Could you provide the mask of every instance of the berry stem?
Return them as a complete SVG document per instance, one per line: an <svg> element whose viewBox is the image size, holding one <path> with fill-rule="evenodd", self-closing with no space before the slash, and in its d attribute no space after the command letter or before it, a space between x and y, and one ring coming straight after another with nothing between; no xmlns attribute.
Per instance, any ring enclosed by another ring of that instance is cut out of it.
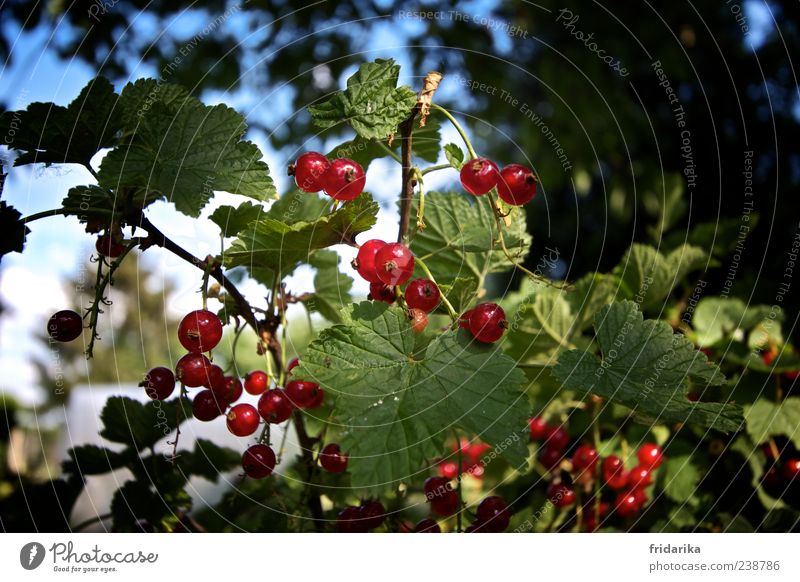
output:
<svg viewBox="0 0 800 582"><path fill-rule="evenodd" d="M451 319L455 322L458 320L458 314L436 281L433 275L423 260L419 258L415 258L416 265L419 265L430 281L439 289L442 302L445 306Z"/></svg>
<svg viewBox="0 0 800 582"><path fill-rule="evenodd" d="M381 141L376 141L377 145L391 157L396 161L401 164L403 163L401 157L397 153L387 146Z"/></svg>
<svg viewBox="0 0 800 582"><path fill-rule="evenodd" d="M454 167L449 163L447 164L443 164L431 166L420 170L419 175L423 176L436 171L447 169L451 169Z"/></svg>
<svg viewBox="0 0 800 582"><path fill-rule="evenodd" d="M465 131L455 118L446 109L435 103L431 103L431 107L441 112L451 123L460 135L464 143L468 150L471 159L478 157Z"/></svg>
<svg viewBox="0 0 800 582"><path fill-rule="evenodd" d="M67 208L59 208L43 211L29 215L21 219L22 224L26 224L44 218L62 215L72 215L79 216L88 215L87 211L76 208L69 207ZM121 213L108 210L100 209L95 209L90 211L91 216L110 216L118 215Z"/></svg>
<svg viewBox="0 0 800 582"><path fill-rule="evenodd" d="M424 216L424 210L425 198L424 187L421 175L419 169L415 169L417 177L419 192L419 202L417 216L417 229L425 229Z"/></svg>

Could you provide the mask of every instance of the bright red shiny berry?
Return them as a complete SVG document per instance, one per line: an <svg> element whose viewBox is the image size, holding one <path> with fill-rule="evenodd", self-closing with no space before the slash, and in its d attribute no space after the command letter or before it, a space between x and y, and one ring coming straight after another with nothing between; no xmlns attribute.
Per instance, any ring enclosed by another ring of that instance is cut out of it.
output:
<svg viewBox="0 0 800 582"><path fill-rule="evenodd" d="M227 415L227 425L230 432L236 436L243 437L249 436L257 430L259 423L259 416L255 407L247 403L241 403L232 407Z"/></svg>
<svg viewBox="0 0 800 582"><path fill-rule="evenodd" d="M288 382L285 388L285 392L291 403L298 408L306 408L316 400L317 394L320 389L319 384L309 381L293 380Z"/></svg>
<svg viewBox="0 0 800 582"><path fill-rule="evenodd" d="M203 354L197 353L190 353L183 356L176 364L176 378L188 387L196 387L205 386L209 379L210 369L212 365L210 361Z"/></svg>
<svg viewBox="0 0 800 582"><path fill-rule="evenodd" d="M323 187L322 177L329 169L331 164L327 158L322 154L318 152L305 152L298 157L294 165L289 167L289 175L293 175L298 188L306 192L319 192Z"/></svg>
<svg viewBox="0 0 800 582"><path fill-rule="evenodd" d="M529 168L519 164L509 164L502 169L497 185L498 194L503 201L510 205L520 206L526 204L536 195L538 180Z"/></svg>
<svg viewBox="0 0 800 582"><path fill-rule="evenodd" d="M390 304L394 303L396 299L396 294L395 287L385 285L382 283L370 283L369 290L370 288L368 298L372 300L384 302Z"/></svg>
<svg viewBox="0 0 800 582"><path fill-rule="evenodd" d="M560 450L565 450L569 443L570 439L567 430L562 426L548 426L544 445Z"/></svg>
<svg viewBox="0 0 800 582"><path fill-rule="evenodd" d="M291 415L293 410L293 406L283 390L279 389L273 389L265 392L259 399L257 407L259 413L266 422L273 424L278 424L287 420Z"/></svg>
<svg viewBox="0 0 800 582"><path fill-rule="evenodd" d="M247 476L254 479L261 479L270 475L273 471L276 464L276 457L274 452L267 444L256 444L249 447L242 456L242 466Z"/></svg>
<svg viewBox="0 0 800 582"><path fill-rule="evenodd" d="M408 283L404 293L404 298L409 308L414 309L419 309L427 313L431 312L438 306L441 299L441 295L439 289L435 283L428 279L416 279Z"/></svg>
<svg viewBox="0 0 800 582"><path fill-rule="evenodd" d="M378 251L388 244L380 239L372 239L367 241L360 246L356 257L351 264L357 271L362 278L371 283L379 283L381 282L376 271L375 256Z"/></svg>
<svg viewBox="0 0 800 582"><path fill-rule="evenodd" d="M388 243L376 252L375 259L375 266L377 275L381 282L390 286L403 285L413 274L415 261L411 251L404 245L400 243Z"/></svg>
<svg viewBox="0 0 800 582"><path fill-rule="evenodd" d="M621 459L615 455L611 455L603 460L602 467L602 472L603 478L610 488L616 490L624 489L628 482L628 474Z"/></svg>
<svg viewBox="0 0 800 582"><path fill-rule="evenodd" d="M460 317L458 321L459 328L469 330L469 320L474 310L471 309L464 312Z"/></svg>
<svg viewBox="0 0 800 582"><path fill-rule="evenodd" d="M242 396L243 390L241 381L231 376L226 376L224 379L224 385L221 390L219 390L212 388L215 392L220 400L229 405L237 401Z"/></svg>
<svg viewBox="0 0 800 582"><path fill-rule="evenodd" d="M223 370L218 366L212 364L208 369L206 378L203 386L210 389L216 393L220 394L224 393L226 386L226 379Z"/></svg>
<svg viewBox="0 0 800 582"><path fill-rule="evenodd" d="M83 330L83 320L79 314L71 310L61 310L52 315L48 322L47 328L48 334L52 339L61 342L67 342L72 341L81 335Z"/></svg>
<svg viewBox="0 0 800 582"><path fill-rule="evenodd" d="M549 501L557 508L565 508L574 504L576 496L573 488L561 483L550 483L547 489L546 494Z"/></svg>
<svg viewBox="0 0 800 582"><path fill-rule="evenodd" d="M414 526L413 531L415 533L441 533L441 528L438 523L434 520L429 518L425 518L421 520Z"/></svg>
<svg viewBox="0 0 800 582"><path fill-rule="evenodd" d="M647 499L646 495L640 490L636 490L618 495L615 503L616 511L622 518L627 519L634 517L640 512Z"/></svg>
<svg viewBox="0 0 800 582"><path fill-rule="evenodd" d="M325 193L337 200L343 201L347 201L355 199L363 192L365 185L365 174L361 165L351 159L343 158L339 158L332 161L329 168L322 177L321 180Z"/></svg>
<svg viewBox="0 0 800 582"><path fill-rule="evenodd" d="M573 473L586 472L593 474L598 461L598 455L597 451L592 445L584 444L576 448L572 458L572 463Z"/></svg>
<svg viewBox="0 0 800 582"><path fill-rule="evenodd" d="M477 509L476 516L480 531L493 532L499 533L503 531L508 527L510 520L510 514L507 505L503 499L497 496L489 496L482 500Z"/></svg>
<svg viewBox="0 0 800 582"><path fill-rule="evenodd" d="M499 305L492 303L484 303L475 307L472 311L469 318L469 331L478 342L485 343L493 343L501 338L508 325L503 309Z"/></svg>
<svg viewBox="0 0 800 582"><path fill-rule="evenodd" d="M170 369L163 367L157 367L150 370L145 377L142 384L148 397L155 400L164 400L173 394L176 382L174 374Z"/></svg>
<svg viewBox="0 0 800 582"><path fill-rule="evenodd" d="M304 408L309 409L314 409L319 407L324 404L325 396L324 390L320 387L317 392L315 398Z"/></svg>
<svg viewBox="0 0 800 582"><path fill-rule="evenodd" d="M642 489L647 487L652 484L652 480L651 469L642 465L638 465L629 472L627 486L632 489Z"/></svg>
<svg viewBox="0 0 800 582"><path fill-rule="evenodd" d="M784 462L783 473L786 478L791 481L793 480L800 481L800 458L791 458Z"/></svg>
<svg viewBox="0 0 800 582"><path fill-rule="evenodd" d="M289 361L289 362L286 368L286 371L287 375L291 374L292 370L299 365L299 359L300 358L296 357Z"/></svg>
<svg viewBox="0 0 800 582"><path fill-rule="evenodd" d="M244 382L244 390L250 394L255 395L263 394L269 388L269 379L266 373L262 371L253 371L246 376Z"/></svg>
<svg viewBox="0 0 800 582"><path fill-rule="evenodd" d="M500 175L499 169L495 163L485 158L475 158L465 163L460 172L460 180L462 185L467 192L477 196L484 195L497 185Z"/></svg>
<svg viewBox="0 0 800 582"><path fill-rule="evenodd" d="M196 394L192 402L192 412L194 417L200 421L207 422L215 419L224 413L225 404L219 400L213 392L208 389L204 389Z"/></svg>
<svg viewBox="0 0 800 582"><path fill-rule="evenodd" d="M319 456L319 460L322 467L327 471L333 473L340 473L346 470L348 463L348 455L342 452L339 445L335 443L330 443L323 448Z"/></svg>
<svg viewBox="0 0 800 582"><path fill-rule="evenodd" d="M212 312L207 310L196 310L186 315L181 322L178 329L178 337L181 344L190 352L207 352L213 349L219 342L223 333L222 324L218 316Z"/></svg>
<svg viewBox="0 0 800 582"><path fill-rule="evenodd" d="M121 255L126 248L125 244L117 240L113 236L106 234L101 236L97 239L95 247L98 254L105 257L111 258L115 258Z"/></svg>
<svg viewBox="0 0 800 582"><path fill-rule="evenodd" d="M655 444L651 443L647 443L642 445L637 452L637 456L639 463L649 468L654 469L660 466L662 462L662 450Z"/></svg>
<svg viewBox="0 0 800 582"><path fill-rule="evenodd" d="M426 328L428 324L428 317L426 312L420 309L409 309L409 317L411 324L412 330L416 333L422 333Z"/></svg>
<svg viewBox="0 0 800 582"><path fill-rule="evenodd" d="M546 435L549 427L546 421L541 416L537 416L530 419L528 425L529 423L530 436L531 440L536 441L543 439Z"/></svg>

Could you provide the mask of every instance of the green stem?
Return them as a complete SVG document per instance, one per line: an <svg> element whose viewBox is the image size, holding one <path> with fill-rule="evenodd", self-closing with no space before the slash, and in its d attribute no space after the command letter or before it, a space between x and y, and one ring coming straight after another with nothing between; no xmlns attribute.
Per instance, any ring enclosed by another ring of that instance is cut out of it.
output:
<svg viewBox="0 0 800 582"><path fill-rule="evenodd" d="M429 269L425 264L423 260L416 258L415 261L420 267L429 279L436 285L440 292L441 299L447 310L453 322L457 321L459 316L455 309L449 301L439 285L435 281L434 277Z"/></svg>
<svg viewBox="0 0 800 582"><path fill-rule="evenodd" d="M396 161L402 164L402 160L400 156L381 141L376 141L377 145Z"/></svg>
<svg viewBox="0 0 800 582"><path fill-rule="evenodd" d="M441 112L452 124L460 135L464 143L468 150L471 159L478 157L470 141L461 125L458 122L446 109L435 103L431 103L431 107Z"/></svg>
<svg viewBox="0 0 800 582"><path fill-rule="evenodd" d="M88 214L95 215L105 215L112 216L120 213L108 210L95 209L90 212L77 208L70 207L68 208L62 208L52 209L36 213L22 218L21 222L25 224L44 218L61 215L84 215Z"/></svg>
<svg viewBox="0 0 800 582"><path fill-rule="evenodd" d="M424 213L425 197L424 187L422 179L421 174L418 169L415 168L416 173L418 178L419 194L419 202L417 216L417 229L425 229L424 217Z"/></svg>
<svg viewBox="0 0 800 582"><path fill-rule="evenodd" d="M446 164L443 164L431 166L421 170L419 172L420 175L423 176L427 175L429 173L441 170L454 168L450 163Z"/></svg>

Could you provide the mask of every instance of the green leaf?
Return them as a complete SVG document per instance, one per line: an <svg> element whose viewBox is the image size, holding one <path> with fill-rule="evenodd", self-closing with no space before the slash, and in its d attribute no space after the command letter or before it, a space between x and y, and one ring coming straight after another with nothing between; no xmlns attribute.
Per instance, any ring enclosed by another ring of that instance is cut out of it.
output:
<svg viewBox="0 0 800 582"><path fill-rule="evenodd" d="M116 191L123 188L146 192L148 196L164 197L173 202L180 212L196 218L217 189L262 200L276 196L276 191L257 145L247 141L240 141L246 130L244 118L234 110L223 105L205 106L196 100L190 98L183 101L179 109L174 111L159 101L154 102L142 115L133 133L125 136L122 144L110 152L103 160L99 174L100 186Z"/></svg>
<svg viewBox="0 0 800 582"><path fill-rule="evenodd" d="M368 193L364 193L356 199L343 205L336 211L310 222L301 221L290 224L271 218L265 218L251 225L235 240L224 254L224 262L227 267L246 266L253 277L267 284L272 284L272 275L276 272L284 275L294 269L299 262L307 260L314 251L338 244L353 244L357 235L370 229L375 223L379 207Z"/></svg>
<svg viewBox="0 0 800 582"><path fill-rule="evenodd" d="M23 111L8 111L0 115L0 133L8 137L5 144L22 153L16 159L14 165L18 166L33 163L77 163L87 165L98 150L114 146L116 135L120 128L121 109L117 105L118 97L112 84L105 77L96 77L83 88L77 98L66 107L48 103L33 102Z"/></svg>
<svg viewBox="0 0 800 582"><path fill-rule="evenodd" d="M284 195L274 202L268 211L265 218L270 218L288 224L294 224L298 222L314 222L330 213L332 198L313 193L308 193L297 190L293 190Z"/></svg>
<svg viewBox="0 0 800 582"><path fill-rule="evenodd" d="M691 402L687 399L687 379L699 384L701 390L708 385L721 385L725 379L721 372L681 334L674 334L672 329L665 321L645 320L632 301L624 301L604 307L595 318L594 330L601 353L601 358L580 350L572 350L561 354L553 372L566 388L585 394L591 392L632 409L638 415L664 422L678 422L730 432L738 430L743 420L741 408L730 404Z"/></svg>
<svg viewBox="0 0 800 582"><path fill-rule="evenodd" d="M128 132L135 132L138 126L147 115L150 110L158 103L158 107L163 110L174 114L185 105L190 107L199 103L195 98L189 96L188 92L182 87L178 85L163 83L159 80L146 78L137 80L124 86L120 96L119 107L122 112L122 126Z"/></svg>
<svg viewBox="0 0 800 582"><path fill-rule="evenodd" d="M0 240L0 261L4 255L13 252L22 252L25 244L27 235L30 231L21 220L22 214L12 206L8 206L5 201L0 201L0 232L2 232L2 237Z"/></svg>
<svg viewBox="0 0 800 582"><path fill-rule="evenodd" d="M189 410L191 405L184 399L175 399L165 402L153 401L143 404L128 397L112 396L107 401L101 413L101 418L104 427L100 434L104 438L112 442L123 443L137 450L141 450L152 446L175 430L179 406L183 409L180 415L181 423L187 418L185 412Z"/></svg>
<svg viewBox="0 0 800 582"><path fill-rule="evenodd" d="M378 140L365 138L357 136L352 139L344 142L333 148L326 156L328 159L346 158L351 159L361 165L366 172L372 161L388 156L389 152L385 148L381 147Z"/></svg>
<svg viewBox="0 0 800 582"><path fill-rule="evenodd" d="M344 316L344 322L322 331L305 352L296 376L317 381L336 398L335 417L345 428L341 443L350 456L351 481L354 487L376 490L390 488L424 470L425 462L441 454L451 427L459 427L493 446L515 468L525 467L527 456L526 420L529 414L527 400L520 391L526 382L524 374L495 346L476 345L466 332L450 330L431 341L421 358L413 356L415 338L404 312L399 308L365 302L354 306Z"/></svg>
<svg viewBox="0 0 800 582"><path fill-rule="evenodd" d="M696 493L697 487L705 473L696 464L696 459L690 454L675 456L669 456L664 463L659 476L662 480L665 495L676 502L694 504L692 500L696 499Z"/></svg>
<svg viewBox="0 0 800 582"><path fill-rule="evenodd" d="M113 530L119 532L130 532L141 531L141 523L145 522L158 530L163 530L165 523L176 519L175 512L178 507L171 507L168 499L159 491L154 491L147 481L133 480L127 482L117 489L112 499L110 508L113 520ZM190 506L190 498L185 505Z"/></svg>
<svg viewBox="0 0 800 582"><path fill-rule="evenodd" d="M746 430L755 443L762 443L776 436L784 436L790 439L796 447L800 447L800 397L790 397L779 403L772 402L763 398L758 400L753 404L745 407Z"/></svg>
<svg viewBox="0 0 800 582"><path fill-rule="evenodd" d="M457 313L462 313L472 306L477 296L479 283L476 278L466 277L459 277L448 284L440 285L440 289L450 302ZM437 310L443 313L448 312L442 303Z"/></svg>
<svg viewBox="0 0 800 582"><path fill-rule="evenodd" d="M741 300L737 298L706 297L700 300L695 307L692 322L695 332L695 341L701 346L710 346L726 337L733 335L736 330L748 331L770 316L771 310L770 306L748 306ZM778 322L783 318L780 312Z"/></svg>
<svg viewBox="0 0 800 582"><path fill-rule="evenodd" d="M265 210L263 206L246 201L236 207L225 205L218 208L209 216L210 220L216 224L220 229L223 237L234 236L247 228L247 226L265 215Z"/></svg>
<svg viewBox="0 0 800 582"><path fill-rule="evenodd" d="M455 169L460 170L463 164L465 155L462 149L454 143L449 143L444 146L445 156L447 160Z"/></svg>
<svg viewBox="0 0 800 582"><path fill-rule="evenodd" d="M242 453L226 447L221 447L209 440L197 438L193 452L180 451L176 460L186 475L197 475L213 482L217 481L221 473L240 467Z"/></svg>
<svg viewBox="0 0 800 582"><path fill-rule="evenodd" d="M69 452L70 459L63 462L62 468L65 473L70 473L77 476L104 474L125 466L129 462L129 458L126 454L112 451L104 447L100 447L95 445L81 445L71 448Z"/></svg>
<svg viewBox="0 0 800 582"><path fill-rule="evenodd" d="M326 128L335 126L348 121L358 135L364 138L382 139L397 131L398 124L406 119L417 102L416 94L407 86L396 87L400 68L392 59L378 59L374 62L362 64L357 72L347 80L347 89L334 93L324 101L307 107L317 127Z"/></svg>
<svg viewBox="0 0 800 582"><path fill-rule="evenodd" d="M314 253L308 263L317 270L314 280L314 293L308 295L302 300L308 311L315 311L319 313L329 321L336 323L341 321L340 311L353 302L350 293L353 283L353 279L339 271L340 256L334 251L321 250Z"/></svg>

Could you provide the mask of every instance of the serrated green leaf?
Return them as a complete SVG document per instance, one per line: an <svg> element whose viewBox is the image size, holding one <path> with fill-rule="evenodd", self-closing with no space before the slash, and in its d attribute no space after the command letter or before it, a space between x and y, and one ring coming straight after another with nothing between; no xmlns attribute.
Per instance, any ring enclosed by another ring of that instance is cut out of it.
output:
<svg viewBox="0 0 800 582"><path fill-rule="evenodd" d="M123 137L123 143L108 154L103 160L99 174L99 182L102 187L116 191L125 188L146 192L148 196L164 197L173 202L178 210L195 218L217 189L263 201L277 195L261 153L255 143L240 141L246 129L244 118L234 110L223 105L205 106L190 97L175 111L157 100L141 116L134 132Z"/></svg>
<svg viewBox="0 0 800 582"><path fill-rule="evenodd" d="M253 277L271 286L271 273L278 272L285 275L296 267L299 262L307 260L314 251L338 244L352 244L359 233L367 231L375 224L379 207L368 193L364 193L356 199L343 205L336 211L311 222L301 221L290 224L271 218L265 218L249 226L231 245L225 252L223 259L227 267L245 266Z"/></svg>
<svg viewBox="0 0 800 582"><path fill-rule="evenodd" d="M743 420L741 408L731 404L691 402L687 399L687 380L691 380L702 387L722 384L725 379L721 372L681 334L675 334L665 321L645 320L632 301L624 301L604 307L596 316L594 325L596 340L602 353L600 358L580 350L572 350L561 354L553 372L566 388L585 394L591 392L632 409L638 415L664 422L678 422L730 432L738 430Z"/></svg>
<svg viewBox="0 0 800 582"><path fill-rule="evenodd" d="M779 403L772 402L763 398L745 407L746 430L755 443L762 443L775 436L784 436L790 439L796 447L800 447L800 397L788 397Z"/></svg>
<svg viewBox="0 0 800 582"><path fill-rule="evenodd" d="M145 78L126 84L120 95L119 106L122 112L122 126L128 132L135 132L139 124L147 115L149 110L157 103L164 110L174 114L186 104L193 105L199 104L198 100L189 96L188 92L181 86L162 82L151 78Z"/></svg>
<svg viewBox="0 0 800 582"><path fill-rule="evenodd" d="M319 313L329 321L336 323L341 321L340 311L353 302L350 293L353 283L353 279L339 271L340 258L337 252L321 250L314 253L308 263L317 270L314 280L314 293L309 294L302 300L308 311L314 311Z"/></svg>
<svg viewBox="0 0 800 582"><path fill-rule="evenodd" d="M247 226L265 215L266 212L263 206L246 201L236 207L226 205L218 208L209 216L210 220L216 224L220 229L223 237L234 236L247 228Z"/></svg>
<svg viewBox="0 0 800 582"><path fill-rule="evenodd" d="M474 304L478 290L479 282L476 278L470 277L458 277L450 283L445 285L440 285L441 291L450 302L457 313L462 313ZM446 313L447 311L443 304L440 304L437 311Z"/></svg>
<svg viewBox="0 0 800 582"><path fill-rule="evenodd" d="M167 523L174 523L177 518L176 513L177 507L170 505L173 495L165 496L163 491L154 491L147 481L133 480L127 482L117 489L112 499L110 508L113 520L113 530L119 532L133 532L140 531L144 523L162 531ZM184 493L186 497L184 506L190 507L192 500Z"/></svg>
<svg viewBox="0 0 800 582"><path fill-rule="evenodd" d="M341 444L350 456L349 469L353 486L373 490L389 488L419 473L427 460L442 454L445 439L450 435L449 428L457 426L495 447L514 468L525 466L527 457L526 419L529 413L527 402L521 391L526 378L496 346L475 345L466 332L448 331L430 342L422 359L413 358L414 336L404 312L399 308L365 302L354 306L344 316L344 323L322 331L318 339L311 343L303 356L297 376L319 382L335 399L335 419L346 428Z"/></svg>
<svg viewBox="0 0 800 582"><path fill-rule="evenodd" d="M449 143L444 146L445 156L447 160L455 169L460 170L463 164L465 155L462 149L454 143Z"/></svg>
<svg viewBox="0 0 800 582"><path fill-rule="evenodd" d="M347 121L360 137L382 139L397 131L398 125L409 116L417 101L416 94L407 86L396 87L400 68L392 59L385 60L379 59L373 62L362 64L357 72L347 80L347 89L336 92L322 102L307 107L318 127L329 128Z"/></svg>
<svg viewBox="0 0 800 582"><path fill-rule="evenodd" d="M676 502L693 504L692 500L695 500L697 487L705 473L696 465L697 461L691 454L669 456L662 465L660 477L665 495Z"/></svg>
<svg viewBox="0 0 800 582"><path fill-rule="evenodd" d="M307 193L296 189L287 193L274 202L268 211L265 218L273 219L288 224L293 224L299 222L313 222L329 214L332 202L331 198L314 193Z"/></svg>
<svg viewBox="0 0 800 582"><path fill-rule="evenodd" d="M183 422L186 418L185 412L191 409L191 405L184 399L175 399L164 402L154 401L143 404L128 397L112 396L107 401L101 413L101 418L104 428L99 435L112 442L125 444L139 450L152 446L175 429L178 417ZM178 410L180 406L183 412L178 416Z"/></svg>
<svg viewBox="0 0 800 582"><path fill-rule="evenodd" d="M695 340L699 346L710 346L726 337L731 336L738 328L747 332L772 314L770 306L748 306L741 300L737 298L705 297L698 302L693 313L692 323L695 333ZM782 312L777 314L773 319L782 320Z"/></svg>
<svg viewBox="0 0 800 582"><path fill-rule="evenodd" d="M81 91L77 98L66 107L50 103L33 102L23 111L8 111L0 115L0 132L7 137L6 145L22 153L15 160L15 166L33 163L77 163L87 165L96 152L103 148L112 147L121 123L121 110L117 105L118 97L112 84L104 77L100 76L90 81Z"/></svg>
<svg viewBox="0 0 800 582"><path fill-rule="evenodd" d="M129 461L129 456L123 453L112 451L104 447L93 445L81 445L69 449L69 459L63 462L62 469L65 473L69 473L78 476L104 474L125 466Z"/></svg>
<svg viewBox="0 0 800 582"><path fill-rule="evenodd" d="M213 482L217 481L221 473L228 471L240 466L241 462L241 453L226 447L221 447L209 440L197 438L194 449L191 453L184 451L180 451L176 459L178 464L186 475L197 475Z"/></svg>

